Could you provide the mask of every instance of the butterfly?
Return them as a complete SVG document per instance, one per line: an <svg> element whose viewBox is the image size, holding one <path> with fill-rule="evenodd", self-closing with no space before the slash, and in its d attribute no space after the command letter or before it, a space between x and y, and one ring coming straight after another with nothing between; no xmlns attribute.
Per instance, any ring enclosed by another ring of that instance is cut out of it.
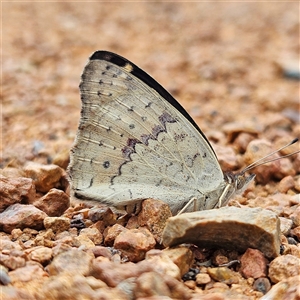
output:
<svg viewBox="0 0 300 300"><path fill-rule="evenodd" d="M164 88L145 72L128 60L116 54L106 51L96 51L90 58L81 77L80 89L82 105L81 116L77 134L70 156L70 162L68 170L74 197L95 204L103 203L132 212L140 209L141 201L148 198L159 199L167 203L173 213L212 209L226 205L229 200L234 194L243 192L249 183L255 178L254 174L246 176L244 171L237 173L223 172L211 144L195 122L185 110Z"/></svg>

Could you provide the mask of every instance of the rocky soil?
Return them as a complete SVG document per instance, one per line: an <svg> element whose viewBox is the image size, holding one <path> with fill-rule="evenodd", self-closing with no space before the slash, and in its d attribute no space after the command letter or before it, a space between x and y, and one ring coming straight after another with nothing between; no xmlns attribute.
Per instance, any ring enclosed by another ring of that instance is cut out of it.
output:
<svg viewBox="0 0 300 300"><path fill-rule="evenodd" d="M0 296L4 299L125 299L300 299L300 155L298 154L259 167L251 171L256 174L256 179L243 195L232 200L228 205L272 210L280 219L281 253L275 257L269 257L259 249L249 248L245 252L220 247L209 249L187 244L166 248L161 244L162 232L171 213L164 203L151 199L144 201L141 212L135 216L123 216L104 206L90 207L84 203L76 204L72 202L66 170L69 160L69 151L75 138L80 112L80 100L78 87L82 70L88 58L94 51L102 49L118 53L132 61L154 77L185 107L212 143L223 169L236 171L300 136L299 93L299 5L295 2L218 3L142 2L91 3L53 2L4 2L2 6L2 112L0 178ZM274 155L278 157L299 150L298 143Z"/></svg>

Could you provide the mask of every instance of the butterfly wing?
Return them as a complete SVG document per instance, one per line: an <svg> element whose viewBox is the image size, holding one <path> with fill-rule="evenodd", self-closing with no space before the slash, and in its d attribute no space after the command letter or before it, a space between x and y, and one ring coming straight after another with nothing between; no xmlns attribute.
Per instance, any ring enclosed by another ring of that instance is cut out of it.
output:
<svg viewBox="0 0 300 300"><path fill-rule="evenodd" d="M72 180L72 187L76 197L110 204L116 206L126 206L139 200L151 197L162 200L169 204L173 212L179 210L193 197L199 199L211 191L217 190L224 182L223 174L213 150L202 132L180 104L151 77L129 61L113 53L102 51L96 51L91 57L83 72L80 86L82 105L81 117L77 135L71 154L69 173Z"/></svg>

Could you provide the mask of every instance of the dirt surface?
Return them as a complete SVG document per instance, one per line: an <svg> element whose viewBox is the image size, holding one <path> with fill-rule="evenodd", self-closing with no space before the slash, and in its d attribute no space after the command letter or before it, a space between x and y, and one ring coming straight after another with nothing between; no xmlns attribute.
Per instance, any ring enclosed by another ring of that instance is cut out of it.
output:
<svg viewBox="0 0 300 300"><path fill-rule="evenodd" d="M188 111L216 148L216 152L223 158L223 154L219 147L231 146L239 158L244 154L245 148L237 138L240 132L250 134L252 139L266 139L275 148L300 135L299 114L299 81L287 76L299 70L299 2L205 3L133 3L35 2L25 3L3 2L2 7L2 112L1 149L2 153L0 168L10 166L20 168L29 160L45 164L52 163L55 157L66 155L71 147L77 130L81 106L78 86L81 74L89 56L96 50L108 50L122 55L150 74L169 91ZM268 182L253 186L251 191L255 196L259 191L266 196L277 191L279 182L284 176L277 178L271 176ZM298 168L292 175L295 185L291 188L284 192L290 195L299 194L299 166L293 157L289 159ZM242 167L244 161L233 168ZM223 162L222 167L232 167ZM293 149L299 149L299 142Z"/></svg>
<svg viewBox="0 0 300 300"><path fill-rule="evenodd" d="M3 86L2 90L3 104L3 132L2 144L4 165L13 158L20 160L31 157L35 147L42 147L51 157L70 148L76 132L80 110L80 101L78 88L81 72L89 56L96 50L101 49L115 52L127 58L148 72L180 101L204 131L211 130L221 131L224 124L235 121L250 122L254 120L263 137L273 141L275 133L265 136L264 123L272 123L272 113L282 113L285 109L295 110L299 109L299 82L285 79L279 66L289 64L294 68L298 67L299 39L299 15L297 3L115 3L8 3L2 3L3 13L3 57L2 66ZM289 129L289 133L294 136L299 127Z"/></svg>

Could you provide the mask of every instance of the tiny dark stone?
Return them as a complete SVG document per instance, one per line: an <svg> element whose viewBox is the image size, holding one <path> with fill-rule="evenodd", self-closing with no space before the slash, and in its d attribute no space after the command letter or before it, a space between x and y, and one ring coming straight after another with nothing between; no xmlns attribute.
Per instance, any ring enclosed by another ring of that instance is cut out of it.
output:
<svg viewBox="0 0 300 300"><path fill-rule="evenodd" d="M283 254L285 249L284 245L280 245L280 254L282 255Z"/></svg>
<svg viewBox="0 0 300 300"><path fill-rule="evenodd" d="M85 224L83 220L79 218L75 218L77 219L72 219L70 223L70 227L72 228L76 227L74 228L81 229L86 228Z"/></svg>
<svg viewBox="0 0 300 300"><path fill-rule="evenodd" d="M187 273L183 275L182 279L185 281L191 280L195 280L196 279L196 275L200 272L198 269L194 268L190 268L188 272Z"/></svg>
<svg viewBox="0 0 300 300"><path fill-rule="evenodd" d="M293 245L297 245L299 243L292 237L288 237L287 239L289 244Z"/></svg>
<svg viewBox="0 0 300 300"><path fill-rule="evenodd" d="M270 290L271 286L270 281L266 278L259 278L254 282L253 286L254 290L261 292L264 294L265 294Z"/></svg>
<svg viewBox="0 0 300 300"><path fill-rule="evenodd" d="M135 127L135 125L134 124L130 124L129 127L130 129L134 129Z"/></svg>

